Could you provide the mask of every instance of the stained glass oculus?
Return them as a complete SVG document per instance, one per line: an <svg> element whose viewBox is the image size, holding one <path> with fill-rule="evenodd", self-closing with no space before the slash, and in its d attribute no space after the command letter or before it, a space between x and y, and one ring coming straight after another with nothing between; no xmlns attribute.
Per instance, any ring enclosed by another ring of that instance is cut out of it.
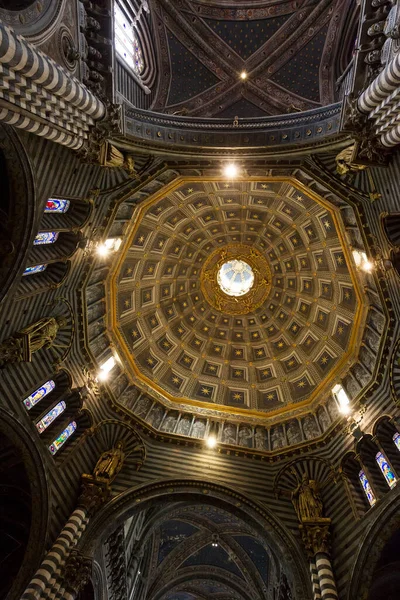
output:
<svg viewBox="0 0 400 600"><path fill-rule="evenodd" d="M61 199L49 198L46 203L46 204L44 212L47 213L66 213L68 210L70 206L70 201L65 199Z"/></svg>
<svg viewBox="0 0 400 600"><path fill-rule="evenodd" d="M241 260L234 259L223 264L217 274L217 280L220 287L223 292L230 296L234 296L238 297L244 295L250 291L254 284L254 274L252 269L249 264Z"/></svg>
<svg viewBox="0 0 400 600"><path fill-rule="evenodd" d="M53 380L49 380L27 397L24 401L25 407L29 410L34 406L44 397L52 391L55 387L55 383Z"/></svg>

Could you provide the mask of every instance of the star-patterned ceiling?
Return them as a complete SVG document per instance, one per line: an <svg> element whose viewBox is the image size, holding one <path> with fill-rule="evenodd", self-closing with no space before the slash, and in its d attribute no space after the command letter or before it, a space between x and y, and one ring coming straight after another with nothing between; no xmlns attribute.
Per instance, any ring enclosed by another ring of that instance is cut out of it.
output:
<svg viewBox="0 0 400 600"><path fill-rule="evenodd" d="M221 179L190 179L177 181L138 208L129 239L113 277L113 320L119 348L135 381L141 381L145 389L151 388L171 403L219 409L237 414L270 415L293 410L329 393L332 385L357 356L367 305L365 294L361 290L351 254L342 239L346 235L339 210L294 179L295 178L252 178L231 182ZM272 280L268 294L262 305L253 310L247 305L235 315L228 314L208 302L202 291L203 266L211 254L220 249L228 259L230 250L238 245L257 250L268 262Z"/></svg>
<svg viewBox="0 0 400 600"><path fill-rule="evenodd" d="M261 540L256 538L253 531L239 519L220 508L204 505L192 505L188 504L173 510L168 518L156 526L150 540L151 558L148 579L149 598L158 597L163 600L191 600L218 599L245 600L265 597L274 570L273 566L274 558L270 551Z"/></svg>
<svg viewBox="0 0 400 600"><path fill-rule="evenodd" d="M257 117L306 110L335 101L335 67L336 55L340 50L342 26L345 18L358 7L352 0L316 0L248 2L245 6L227 6L225 2L200 2L196 0L181 0L178 4L163 0L155 0L152 4L153 20L159 42L160 82L153 106L153 110L204 117ZM248 74L246 81L239 79L243 70Z"/></svg>

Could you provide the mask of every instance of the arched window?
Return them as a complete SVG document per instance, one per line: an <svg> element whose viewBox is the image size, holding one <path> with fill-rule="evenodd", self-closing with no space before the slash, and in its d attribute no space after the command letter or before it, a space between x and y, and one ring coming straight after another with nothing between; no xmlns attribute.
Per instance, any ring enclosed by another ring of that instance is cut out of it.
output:
<svg viewBox="0 0 400 600"><path fill-rule="evenodd" d="M63 413L66 408L66 404L64 401L60 401L36 424L37 430L38 428L39 433L42 433L59 415Z"/></svg>
<svg viewBox="0 0 400 600"><path fill-rule="evenodd" d="M382 452L378 452L375 457L375 459L386 481L390 488L394 487L397 483L397 479L386 458Z"/></svg>
<svg viewBox="0 0 400 600"><path fill-rule="evenodd" d="M49 450L52 455L55 455L57 452L63 445L73 434L76 431L77 425L75 421L72 421L56 439L49 445Z"/></svg>
<svg viewBox="0 0 400 600"><path fill-rule="evenodd" d="M393 441L399 451L400 451L400 433L395 433L393 436Z"/></svg>
<svg viewBox="0 0 400 600"><path fill-rule="evenodd" d="M34 406L55 388L55 383L52 379L47 381L41 387L36 390L31 394L23 401L26 408L29 410Z"/></svg>
<svg viewBox="0 0 400 600"><path fill-rule="evenodd" d="M58 238L59 232L49 231L47 232L39 232L36 236L33 242L33 245L53 244Z"/></svg>
<svg viewBox="0 0 400 600"><path fill-rule="evenodd" d="M376 502L376 498L373 492L369 482L363 470L362 469L359 473L359 479L363 490L365 494L370 505L370 506L374 506Z"/></svg>
<svg viewBox="0 0 400 600"><path fill-rule="evenodd" d="M30 275L42 272L47 268L47 265L45 264L38 264L40 265L31 266L26 268L23 273L23 276Z"/></svg>
<svg viewBox="0 0 400 600"><path fill-rule="evenodd" d="M128 19L125 13L116 1L114 6L115 28L115 48L117 53L134 72L136 74L140 76L144 68L144 63L142 51L139 41L134 31L132 21Z"/></svg>
<svg viewBox="0 0 400 600"><path fill-rule="evenodd" d="M70 200L63 199L49 198L46 203L44 213L66 213L70 206Z"/></svg>

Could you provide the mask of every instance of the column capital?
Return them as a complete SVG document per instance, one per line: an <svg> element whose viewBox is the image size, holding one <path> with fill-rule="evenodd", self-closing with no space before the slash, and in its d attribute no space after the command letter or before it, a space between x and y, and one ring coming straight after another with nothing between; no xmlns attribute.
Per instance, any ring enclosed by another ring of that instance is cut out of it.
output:
<svg viewBox="0 0 400 600"><path fill-rule="evenodd" d="M107 502L111 494L109 485L105 482L96 480L92 475L84 474L82 476L82 490L78 500L77 506L85 509L91 515L98 511L104 503Z"/></svg>
<svg viewBox="0 0 400 600"><path fill-rule="evenodd" d="M319 519L303 519L299 527L304 545L309 556L312 557L319 553L324 553L329 555L330 551L329 544L329 536L330 538L329 528L332 520L328 518L321 518Z"/></svg>
<svg viewBox="0 0 400 600"><path fill-rule="evenodd" d="M89 581L92 571L92 559L88 558L76 551L72 551L66 563L64 576L65 586L73 590L77 594Z"/></svg>

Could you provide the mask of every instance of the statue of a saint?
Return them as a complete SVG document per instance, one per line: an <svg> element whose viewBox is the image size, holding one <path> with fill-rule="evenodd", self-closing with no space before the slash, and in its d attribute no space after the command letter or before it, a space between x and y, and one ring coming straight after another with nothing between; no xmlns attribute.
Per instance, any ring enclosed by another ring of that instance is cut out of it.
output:
<svg viewBox="0 0 400 600"><path fill-rule="evenodd" d="M317 482L314 480L309 480L308 474L304 473L301 481L292 493L292 502L295 508L299 521L308 520L317 520L322 518L322 511L323 507L318 488Z"/></svg>
<svg viewBox="0 0 400 600"><path fill-rule="evenodd" d="M122 468L125 457L125 454L123 450L124 446L123 442L119 441L114 448L103 453L97 462L93 472L94 479L101 479L106 480L109 482L113 481Z"/></svg>
<svg viewBox="0 0 400 600"><path fill-rule="evenodd" d="M46 349L52 346L57 347L54 343L55 339L60 328L64 327L67 322L65 318L61 317L45 317L21 330L11 337L3 341L0 345L0 367L4 367L8 363L25 361L30 363L31 359L31 355L41 349Z"/></svg>
<svg viewBox="0 0 400 600"><path fill-rule="evenodd" d="M366 166L365 165L357 164L352 162L355 148L353 143L353 145L346 148L339 153L335 158L336 162L336 171L339 175L343 175L351 171L365 170Z"/></svg>

